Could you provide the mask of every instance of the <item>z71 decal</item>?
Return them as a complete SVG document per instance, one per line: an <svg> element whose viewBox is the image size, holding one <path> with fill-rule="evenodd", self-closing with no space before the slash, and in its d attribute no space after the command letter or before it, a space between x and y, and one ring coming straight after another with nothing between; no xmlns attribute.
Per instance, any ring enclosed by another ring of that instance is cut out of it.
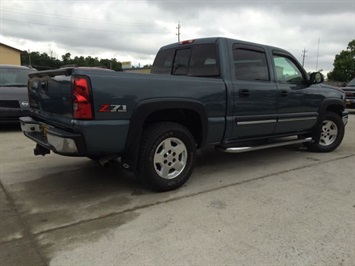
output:
<svg viewBox="0 0 355 266"><path fill-rule="evenodd" d="M126 106L127 105L115 105L105 104L101 104L100 107L99 112L125 112L127 111Z"/></svg>

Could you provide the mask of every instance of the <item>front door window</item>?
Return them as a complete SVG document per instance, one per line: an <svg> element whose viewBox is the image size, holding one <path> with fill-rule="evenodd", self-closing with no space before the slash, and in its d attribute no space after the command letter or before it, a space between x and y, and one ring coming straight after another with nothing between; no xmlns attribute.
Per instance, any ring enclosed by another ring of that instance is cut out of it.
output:
<svg viewBox="0 0 355 266"><path fill-rule="evenodd" d="M304 82L303 76L301 71L292 60L286 57L280 56L275 54L273 58L274 60L276 79L276 81L279 83L296 84L300 84Z"/></svg>

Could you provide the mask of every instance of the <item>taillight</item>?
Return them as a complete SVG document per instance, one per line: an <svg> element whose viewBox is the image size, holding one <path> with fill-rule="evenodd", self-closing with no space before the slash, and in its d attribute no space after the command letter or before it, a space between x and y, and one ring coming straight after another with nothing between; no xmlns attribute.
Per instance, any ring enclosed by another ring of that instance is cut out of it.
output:
<svg viewBox="0 0 355 266"><path fill-rule="evenodd" d="M73 77L72 80L72 85L73 107L73 115L75 119L93 119L92 107L90 93L90 88L88 79L84 77Z"/></svg>

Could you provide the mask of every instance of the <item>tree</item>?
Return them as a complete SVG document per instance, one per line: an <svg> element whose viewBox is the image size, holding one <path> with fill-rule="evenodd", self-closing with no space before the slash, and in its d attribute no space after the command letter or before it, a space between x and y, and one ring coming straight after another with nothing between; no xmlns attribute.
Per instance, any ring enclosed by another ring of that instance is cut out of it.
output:
<svg viewBox="0 0 355 266"><path fill-rule="evenodd" d="M66 55L62 55L62 61L64 65L71 64L72 62L70 61L72 61L70 57L71 57L71 54L69 53L64 54Z"/></svg>
<svg viewBox="0 0 355 266"><path fill-rule="evenodd" d="M90 67L105 67L117 71L122 71L122 66L121 62L118 62L115 58L109 59L99 59L96 57L94 58L90 56L86 57L80 56L81 57L76 56L73 58L71 58L71 54L68 52L64 55L61 56L62 60L57 59L45 53L33 52L23 51L21 55L21 59L22 65L30 65L38 70L45 70L59 68L65 65L70 65Z"/></svg>
<svg viewBox="0 0 355 266"><path fill-rule="evenodd" d="M44 70L58 68L62 65L61 61L52 57L45 53L40 54L39 52L30 52L24 51L21 55L21 59L22 65L31 66L37 69L38 70Z"/></svg>
<svg viewBox="0 0 355 266"><path fill-rule="evenodd" d="M344 50L335 56L335 59L333 64L334 68L332 71L328 73L328 79L341 82L348 82L355 77L355 39L348 44L347 50Z"/></svg>

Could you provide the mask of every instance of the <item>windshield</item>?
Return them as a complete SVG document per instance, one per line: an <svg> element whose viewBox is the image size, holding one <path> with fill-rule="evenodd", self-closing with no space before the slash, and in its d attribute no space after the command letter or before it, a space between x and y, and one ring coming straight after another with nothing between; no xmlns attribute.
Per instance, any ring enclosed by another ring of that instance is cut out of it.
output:
<svg viewBox="0 0 355 266"><path fill-rule="evenodd" d="M355 78L351 80L347 86L348 87L355 87Z"/></svg>
<svg viewBox="0 0 355 266"><path fill-rule="evenodd" d="M27 86L28 76L29 73L32 72L30 69L26 69L6 68L0 68L0 87L5 87L5 86L9 87L14 86Z"/></svg>

